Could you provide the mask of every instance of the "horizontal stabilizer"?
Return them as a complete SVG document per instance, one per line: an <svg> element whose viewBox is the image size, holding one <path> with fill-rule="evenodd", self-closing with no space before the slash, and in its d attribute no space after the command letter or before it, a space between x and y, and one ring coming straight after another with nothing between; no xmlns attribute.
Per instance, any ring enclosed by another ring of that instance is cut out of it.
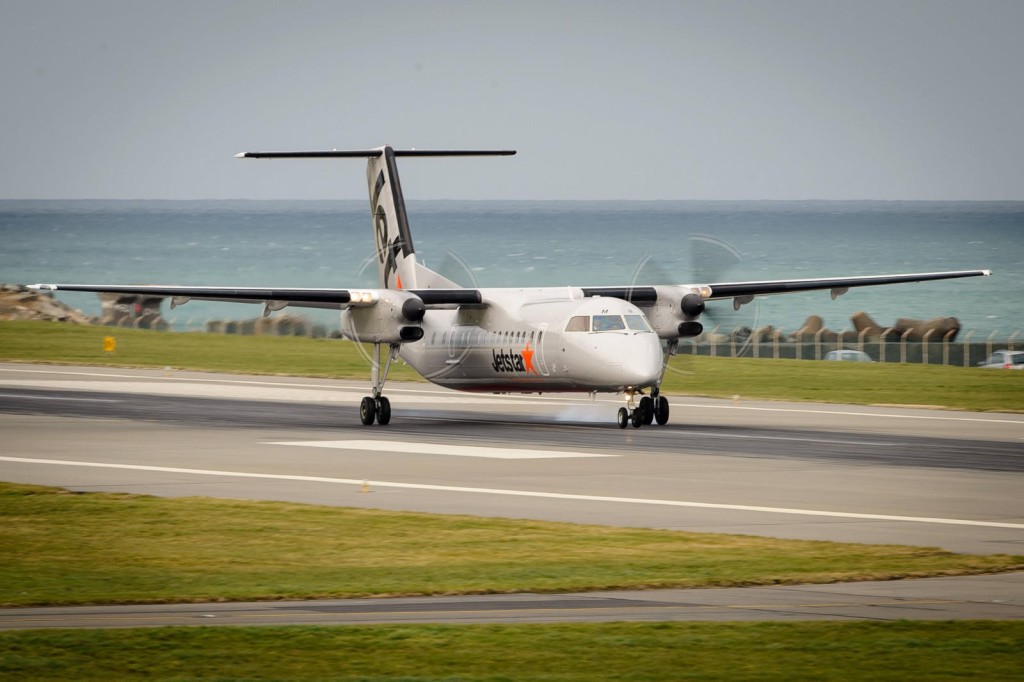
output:
<svg viewBox="0 0 1024 682"><path fill-rule="evenodd" d="M381 156L384 152L383 148L364 150L340 150L247 152L237 154L234 158L373 158ZM516 154L516 150L425 150L412 149L408 150L394 150L394 156L399 157L433 157L482 156L510 156Z"/></svg>

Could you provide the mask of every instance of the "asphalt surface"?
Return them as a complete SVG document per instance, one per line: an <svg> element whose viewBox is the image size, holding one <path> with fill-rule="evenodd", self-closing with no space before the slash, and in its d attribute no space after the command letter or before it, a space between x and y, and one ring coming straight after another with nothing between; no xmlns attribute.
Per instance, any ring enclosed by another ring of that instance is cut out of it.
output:
<svg viewBox="0 0 1024 682"><path fill-rule="evenodd" d="M552 595L529 594L440 597L230 603L0 609L0 630L63 628L118 628L164 626L417 624L442 622L459 624L642 621L718 621L1019 619L1024 617L1024 573L1000 575L899 581L747 588L605 592Z"/></svg>
<svg viewBox="0 0 1024 682"><path fill-rule="evenodd" d="M613 422L619 399L465 395L425 385L388 384L395 417L389 426L362 427L356 408L367 387L364 383L289 378L231 376L188 372L0 364L0 479L62 486L77 490L117 490L169 496L200 495L691 530L742 533L779 537L934 546L961 552L1024 554L1024 415L963 413L922 409L673 398L670 424L621 430ZM605 607L581 608L578 602L602 597L569 598L569 609L537 608L543 611L581 612L591 619L610 612ZM1010 582L999 603L1021 599L1020 582ZM968 604L975 600L949 594L942 601ZM732 620L745 610L724 605ZM670 606L652 607L664 618ZM513 608L520 618L534 608ZM885 583L901 587L923 581ZM464 617L449 611L446 619Z"/></svg>

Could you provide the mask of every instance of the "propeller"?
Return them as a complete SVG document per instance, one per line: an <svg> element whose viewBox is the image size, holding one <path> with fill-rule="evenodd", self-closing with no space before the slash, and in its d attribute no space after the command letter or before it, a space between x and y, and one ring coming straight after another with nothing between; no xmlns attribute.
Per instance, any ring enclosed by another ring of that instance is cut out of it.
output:
<svg viewBox="0 0 1024 682"><path fill-rule="evenodd" d="M742 262L743 258L739 251L725 241L711 236L696 234L689 237L690 255L693 273L701 284L728 281L733 270ZM723 301L708 304L703 314L704 318L714 324L715 328L727 324L734 330L749 329L751 333L744 338L744 348L748 345L760 322L760 306L755 303L752 308L746 306L738 307L734 305L732 311L725 309ZM747 312L736 314L745 308Z"/></svg>
<svg viewBox="0 0 1024 682"><path fill-rule="evenodd" d="M728 309L726 301L707 302L695 293L684 296L681 303L684 320L680 332L690 331L694 337L706 332L716 333L719 327L725 327L736 341L742 340L742 345L737 345L736 354L743 354L754 338L754 332L759 328L760 308L757 303L743 306L737 310ZM695 234L688 237L689 267L692 284L699 285L730 280L733 270L744 260L739 251L725 241L708 235ZM672 277L654 256L648 255L641 259L634 268L631 280L631 285L680 284L679 272ZM685 374L693 374L692 365L688 360L678 361L668 369Z"/></svg>
<svg viewBox="0 0 1024 682"><path fill-rule="evenodd" d="M452 282L467 288L479 288L479 283L476 276L471 267L467 264L463 258L451 250L447 250L436 272Z"/></svg>

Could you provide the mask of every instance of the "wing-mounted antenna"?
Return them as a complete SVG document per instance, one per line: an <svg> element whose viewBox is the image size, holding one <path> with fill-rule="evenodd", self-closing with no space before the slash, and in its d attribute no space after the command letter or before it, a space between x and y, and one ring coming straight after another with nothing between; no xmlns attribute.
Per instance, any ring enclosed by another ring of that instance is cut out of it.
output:
<svg viewBox="0 0 1024 682"><path fill-rule="evenodd" d="M380 283L383 288L402 289L418 288L416 259L396 161L397 157L507 156L516 154L516 150L396 150L389 145L378 148L365 150L298 151L286 152L242 152L235 158L367 158L367 179Z"/></svg>

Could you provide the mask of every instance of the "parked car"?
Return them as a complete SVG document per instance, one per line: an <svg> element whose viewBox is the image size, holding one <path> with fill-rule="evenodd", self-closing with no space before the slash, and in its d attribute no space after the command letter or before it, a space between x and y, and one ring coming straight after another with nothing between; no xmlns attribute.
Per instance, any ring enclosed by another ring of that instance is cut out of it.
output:
<svg viewBox="0 0 1024 682"><path fill-rule="evenodd" d="M875 362L868 354L861 351L850 349L844 349L842 350L834 350L829 352L825 355L824 360L837 361L866 362Z"/></svg>
<svg viewBox="0 0 1024 682"><path fill-rule="evenodd" d="M1024 351L999 350L994 352L988 359L978 363L979 367L988 368L1002 368L1009 369L1024 370Z"/></svg>

